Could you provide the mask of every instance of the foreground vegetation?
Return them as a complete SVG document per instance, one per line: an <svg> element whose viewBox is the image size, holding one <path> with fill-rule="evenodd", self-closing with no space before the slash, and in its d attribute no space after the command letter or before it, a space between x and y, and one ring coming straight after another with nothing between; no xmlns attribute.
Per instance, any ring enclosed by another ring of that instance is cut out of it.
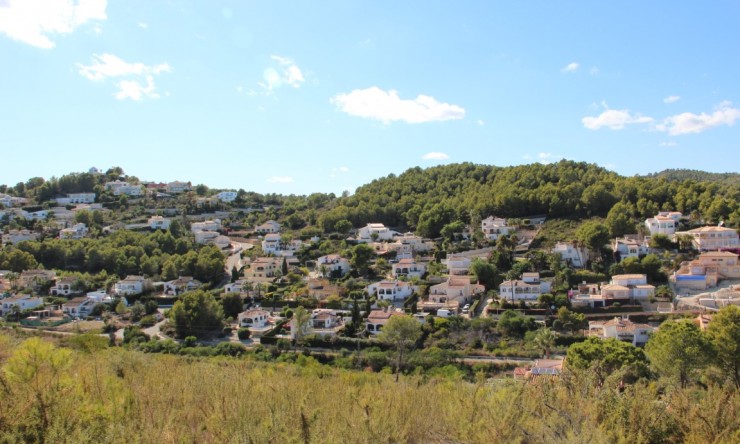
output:
<svg viewBox="0 0 740 444"><path fill-rule="evenodd" d="M740 441L740 395L730 385L680 388L657 381L645 381L620 389L618 372L601 382L590 372L567 372L558 380L539 379L529 384L511 380L467 382L454 378L403 377L396 383L391 375L333 369L307 358L295 364L268 364L247 358L200 358L146 354L122 348L108 348L95 337L81 337L62 347L35 337L26 339L0 333L0 442L204 442L344 442L468 442L503 443L576 442L658 442L719 443Z"/></svg>

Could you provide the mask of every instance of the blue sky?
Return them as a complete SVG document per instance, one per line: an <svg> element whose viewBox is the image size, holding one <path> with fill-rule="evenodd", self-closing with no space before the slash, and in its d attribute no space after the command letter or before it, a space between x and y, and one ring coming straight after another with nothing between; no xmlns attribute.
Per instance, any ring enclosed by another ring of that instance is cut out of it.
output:
<svg viewBox="0 0 740 444"><path fill-rule="evenodd" d="M0 165L0 183L14 184L34 176L48 177L116 165L145 181L189 180L214 187L291 194L351 191L370 180L414 167L466 161L503 166L568 159L596 163L624 175L642 174L670 168L691 168L717 172L738 172L740 148L740 1L664 2L324 1L0 0Z"/></svg>

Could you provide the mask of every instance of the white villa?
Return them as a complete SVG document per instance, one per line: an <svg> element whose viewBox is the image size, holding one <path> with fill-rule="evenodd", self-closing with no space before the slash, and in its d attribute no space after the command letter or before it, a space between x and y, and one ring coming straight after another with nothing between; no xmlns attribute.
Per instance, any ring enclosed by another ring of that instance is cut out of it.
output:
<svg viewBox="0 0 740 444"><path fill-rule="evenodd" d="M589 258L587 249L568 242L558 242L551 251L554 254L560 255L561 260L567 264L576 268L583 268L586 264Z"/></svg>
<svg viewBox="0 0 740 444"><path fill-rule="evenodd" d="M71 318L83 318L89 316L95 307L100 303L93 299L83 296L72 299L62 305L62 311Z"/></svg>
<svg viewBox="0 0 740 444"><path fill-rule="evenodd" d="M611 246L614 253L619 253L620 261L630 257L639 258L648 254L649 252L649 246L647 241L641 241L628 237L623 238L616 238Z"/></svg>
<svg viewBox="0 0 740 444"><path fill-rule="evenodd" d="M646 219L645 224L651 235L660 234L671 236L675 233L682 215L680 212L659 212L659 214L651 218Z"/></svg>
<svg viewBox="0 0 740 444"><path fill-rule="evenodd" d="M263 281L268 281L277 277L277 274L281 269L284 258L266 257L261 257L254 260L246 271L245 276L248 280Z"/></svg>
<svg viewBox="0 0 740 444"><path fill-rule="evenodd" d="M464 275L468 275L470 266L472 262L470 258L466 256L452 254L446 259L440 262L447 267L448 274L453 275L459 276Z"/></svg>
<svg viewBox="0 0 740 444"><path fill-rule="evenodd" d="M115 195L139 196L143 194L142 186L138 185L133 185L128 182L118 180L111 182L107 182L105 185L105 189L112 192Z"/></svg>
<svg viewBox="0 0 740 444"><path fill-rule="evenodd" d="M223 202L230 202L234 201L237 197L237 192L232 190L228 190L230 191L222 191L215 195L215 197L219 200Z"/></svg>
<svg viewBox="0 0 740 444"><path fill-rule="evenodd" d="M601 339L613 338L630 343L635 346L642 346L646 344L650 335L655 329L648 324L634 323L627 319L622 319L615 317L614 319L606 321L590 321L588 335L603 338Z"/></svg>
<svg viewBox="0 0 740 444"><path fill-rule="evenodd" d="M253 308L238 314L238 323L240 327L247 328L263 328L267 326L269 318L269 312L265 310L257 308Z"/></svg>
<svg viewBox="0 0 740 444"><path fill-rule="evenodd" d="M178 295L185 292L194 290L204 285L199 281L190 276L181 276L174 280L170 281L164 283L164 293L170 295Z"/></svg>
<svg viewBox="0 0 740 444"><path fill-rule="evenodd" d="M23 294L7 298L1 300L2 304L0 308L1 315L5 316L13 312L13 307L17 307L20 312L44 305L43 298L39 297L33 297L27 294Z"/></svg>
<svg viewBox="0 0 740 444"><path fill-rule="evenodd" d="M59 239L73 239L78 240L83 238L88 234L88 229L84 223L77 223L71 227L60 230Z"/></svg>
<svg viewBox="0 0 740 444"><path fill-rule="evenodd" d="M11 230L6 234L2 234L2 244L16 244L23 241L32 240L37 240L40 234L26 229L20 230Z"/></svg>
<svg viewBox="0 0 740 444"><path fill-rule="evenodd" d="M317 258L316 264L317 270L327 275L337 272L341 275L348 273L351 269L350 262L346 259L337 254L332 254Z"/></svg>
<svg viewBox="0 0 740 444"><path fill-rule="evenodd" d="M254 230L255 232L263 234L270 233L279 233L281 228L280 224L273 220L269 220L264 223L255 227Z"/></svg>
<svg viewBox="0 0 740 444"><path fill-rule="evenodd" d="M707 251L723 249L735 249L740 248L740 238L736 229L719 226L707 226L683 232L679 232L675 235L690 235L693 239L693 244L696 249L702 251Z"/></svg>
<svg viewBox="0 0 740 444"><path fill-rule="evenodd" d="M269 233L264 236L261 244L263 253L268 254L277 255L280 250L281 252L282 246L281 235L278 233Z"/></svg>
<svg viewBox="0 0 740 444"><path fill-rule="evenodd" d="M369 223L364 227L360 228L358 231L357 240L360 242L387 241L392 240L397 233L384 226L382 223Z"/></svg>
<svg viewBox="0 0 740 444"><path fill-rule="evenodd" d="M150 229L154 230L159 229L164 230L168 230L171 224L171 220L162 216L156 215L149 218L147 222Z"/></svg>
<svg viewBox="0 0 740 444"><path fill-rule="evenodd" d="M58 205L81 204L91 204L95 202L96 194L91 192L89 193L70 193L65 197L58 197L55 199Z"/></svg>
<svg viewBox="0 0 740 444"><path fill-rule="evenodd" d="M196 222L191 224L191 232L195 233L205 231L209 231L213 232L218 231L222 229L222 225L220 219L216 219L212 220L208 220L201 222Z"/></svg>
<svg viewBox="0 0 740 444"><path fill-rule="evenodd" d="M496 241L501 235L508 235L516 230L512 227L508 226L505 219L492 216L491 216L481 221L481 228L487 240Z"/></svg>
<svg viewBox="0 0 740 444"><path fill-rule="evenodd" d="M113 293L117 296L122 296L135 295L143 293L145 285L146 279L142 276L133 275L129 275L124 279L115 283L114 286Z"/></svg>
<svg viewBox="0 0 740 444"><path fill-rule="evenodd" d="M405 313L388 308L381 310L372 310L368 316L366 323L366 329L368 333L375 335L381 332L383 326L387 324L391 317L396 316L407 316Z"/></svg>
<svg viewBox="0 0 740 444"><path fill-rule="evenodd" d="M192 186L191 182L186 182L174 181L166 184L165 189L167 193L174 194L186 192L191 190Z"/></svg>
<svg viewBox="0 0 740 444"><path fill-rule="evenodd" d="M548 281L541 281L539 273L533 272L530 273L523 273L521 280L512 280L504 281L499 287L499 294L501 298L511 301L516 301L523 300L529 302L537 301L540 295L551 291L551 283Z"/></svg>
<svg viewBox="0 0 740 444"><path fill-rule="evenodd" d="M407 259L401 259L396 263L392 265L392 273L393 277L398 278L402 276L411 278L412 277L421 278L426 271L426 267L424 264L418 263L413 259Z"/></svg>
<svg viewBox="0 0 740 444"><path fill-rule="evenodd" d="M412 295L415 288L406 282L398 281L385 280L368 285L365 289L369 296L375 295L380 300L396 301L403 300Z"/></svg>
<svg viewBox="0 0 740 444"><path fill-rule="evenodd" d="M485 286L478 284L471 284L469 278L465 277L454 277L450 276L447 281L441 283L430 287L428 300L421 304L425 311L436 310L440 308L451 308L456 309L460 306L472 302L473 296L485 291Z"/></svg>

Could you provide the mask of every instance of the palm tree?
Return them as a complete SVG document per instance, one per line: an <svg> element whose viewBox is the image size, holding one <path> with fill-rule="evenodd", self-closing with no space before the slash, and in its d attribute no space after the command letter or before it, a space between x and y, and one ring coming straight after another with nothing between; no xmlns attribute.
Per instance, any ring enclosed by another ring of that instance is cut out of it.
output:
<svg viewBox="0 0 740 444"><path fill-rule="evenodd" d="M538 330L534 337L533 343L540 349L544 350L546 359L550 359L550 353L552 348L555 344L556 336L554 332L550 329L546 327L542 328L543 329Z"/></svg>

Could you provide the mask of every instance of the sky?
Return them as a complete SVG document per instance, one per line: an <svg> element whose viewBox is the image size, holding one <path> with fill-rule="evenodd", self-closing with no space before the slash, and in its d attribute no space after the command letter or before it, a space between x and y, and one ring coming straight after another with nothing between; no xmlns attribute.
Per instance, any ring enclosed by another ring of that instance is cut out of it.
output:
<svg viewBox="0 0 740 444"><path fill-rule="evenodd" d="M84 0L0 0L0 183L11 185L38 176L47 178L95 168L122 167L126 173L147 181L190 181L215 188L286 194L352 191L374 179L411 168L463 162L503 166L571 160L595 163L623 175L644 174L670 168L687 168L718 172L740 172L740 2L623 1L619 2L388 1Z"/></svg>

